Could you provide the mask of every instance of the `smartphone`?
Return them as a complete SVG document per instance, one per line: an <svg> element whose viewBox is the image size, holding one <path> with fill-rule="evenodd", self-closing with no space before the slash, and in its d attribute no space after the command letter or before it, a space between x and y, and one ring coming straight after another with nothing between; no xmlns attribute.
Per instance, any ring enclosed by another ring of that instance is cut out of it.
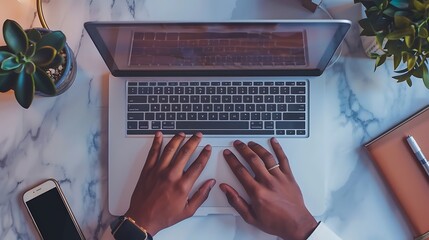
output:
<svg viewBox="0 0 429 240"><path fill-rule="evenodd" d="M40 236L44 240L83 240L85 239L79 226L63 194L57 181L53 179L49 179L23 193L23 201L36 228Z"/></svg>

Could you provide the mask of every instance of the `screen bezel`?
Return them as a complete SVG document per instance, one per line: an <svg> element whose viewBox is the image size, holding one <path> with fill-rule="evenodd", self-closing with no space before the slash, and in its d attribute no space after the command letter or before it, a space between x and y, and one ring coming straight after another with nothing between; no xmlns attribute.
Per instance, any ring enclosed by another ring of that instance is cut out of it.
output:
<svg viewBox="0 0 429 240"><path fill-rule="evenodd" d="M53 189L54 189L58 192L63 203L68 213L68 215L72 221L75 228L79 235L82 240L86 240L79 226L64 195L58 183L55 179L48 179L25 192L22 197L25 207L40 237L42 237L40 230L36 221L33 216L32 212L31 212L29 206L28 208L27 202L36 198Z"/></svg>
<svg viewBox="0 0 429 240"><path fill-rule="evenodd" d="M169 77L186 76L190 77L205 76L264 76L320 76L328 65L330 60L335 53L350 28L351 24L350 20L254 20L250 21L199 22L197 24L217 24L240 23L281 23L285 24L289 23L298 24L296 23L313 24L324 24L329 23L339 25L335 33L333 39L338 41L331 41L329 48L335 48L331 55L324 54L316 68L269 70L253 70L245 69L223 70L151 70L119 69L115 63L114 59L104 42L97 28L100 27L112 27L123 26L127 27L140 25L145 23L150 24L167 24L172 22L85 22L84 26L113 76L118 77L151 77L156 76ZM181 22L187 24L191 22ZM181 24L176 22L173 24Z"/></svg>

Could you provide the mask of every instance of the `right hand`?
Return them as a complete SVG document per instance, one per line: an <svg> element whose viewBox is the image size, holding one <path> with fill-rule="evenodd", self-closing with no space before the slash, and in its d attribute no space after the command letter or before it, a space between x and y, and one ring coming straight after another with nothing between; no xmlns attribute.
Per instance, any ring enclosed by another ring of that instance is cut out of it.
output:
<svg viewBox="0 0 429 240"><path fill-rule="evenodd" d="M252 176L231 151L227 150L224 151L224 157L234 173L250 197L250 202L246 202L237 192L234 188L229 185L224 183L220 185L221 190L225 193L229 203L233 206L246 222L270 234L289 240L298 240L307 239L317 226L317 222L305 206L301 191L293 176L286 156L277 140L273 137L270 142L278 160L279 167L273 169L270 171L266 170L278 164L273 155L260 145L250 141L248 145L238 140L234 142L234 146L240 154L250 166L256 177Z"/></svg>

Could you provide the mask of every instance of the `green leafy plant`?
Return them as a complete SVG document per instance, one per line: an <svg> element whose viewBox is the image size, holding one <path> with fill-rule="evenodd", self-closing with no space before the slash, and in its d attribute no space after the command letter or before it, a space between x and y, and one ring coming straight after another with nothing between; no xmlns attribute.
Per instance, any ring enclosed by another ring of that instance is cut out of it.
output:
<svg viewBox="0 0 429 240"><path fill-rule="evenodd" d="M375 59L375 69L384 63L387 57L392 57L395 71L398 75L392 77L399 82L406 82L410 87L412 83L411 77L421 78L426 86L429 90L429 76L427 64L427 58L429 55L429 27L428 23L429 17L429 0L410 0L405 3L406 7L396 7L391 0L353 0L357 3L361 3L365 8L366 18L360 20L359 24L363 29L361 33L362 36L374 36L377 44L383 53L372 53L370 57ZM398 67L405 66L402 68Z"/></svg>
<svg viewBox="0 0 429 240"><path fill-rule="evenodd" d="M0 47L0 92L6 92L12 89L14 90L16 99L22 107L28 108L31 104L36 90L48 95L56 95L56 89L54 81L46 72L49 68L56 68L65 62L64 58L61 53L65 45L65 35L60 31L52 31L36 29L31 29L24 31L18 23L12 20L6 20L3 25L3 35L7 46Z"/></svg>

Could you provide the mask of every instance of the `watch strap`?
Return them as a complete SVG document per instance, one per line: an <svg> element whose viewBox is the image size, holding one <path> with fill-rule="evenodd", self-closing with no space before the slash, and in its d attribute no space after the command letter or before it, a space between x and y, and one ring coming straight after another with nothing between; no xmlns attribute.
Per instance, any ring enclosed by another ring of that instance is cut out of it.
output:
<svg viewBox="0 0 429 240"><path fill-rule="evenodd" d="M112 234L116 240L127 240L131 239L140 240L153 240L152 236L143 228L136 223L132 218L121 216L114 220L110 225Z"/></svg>

